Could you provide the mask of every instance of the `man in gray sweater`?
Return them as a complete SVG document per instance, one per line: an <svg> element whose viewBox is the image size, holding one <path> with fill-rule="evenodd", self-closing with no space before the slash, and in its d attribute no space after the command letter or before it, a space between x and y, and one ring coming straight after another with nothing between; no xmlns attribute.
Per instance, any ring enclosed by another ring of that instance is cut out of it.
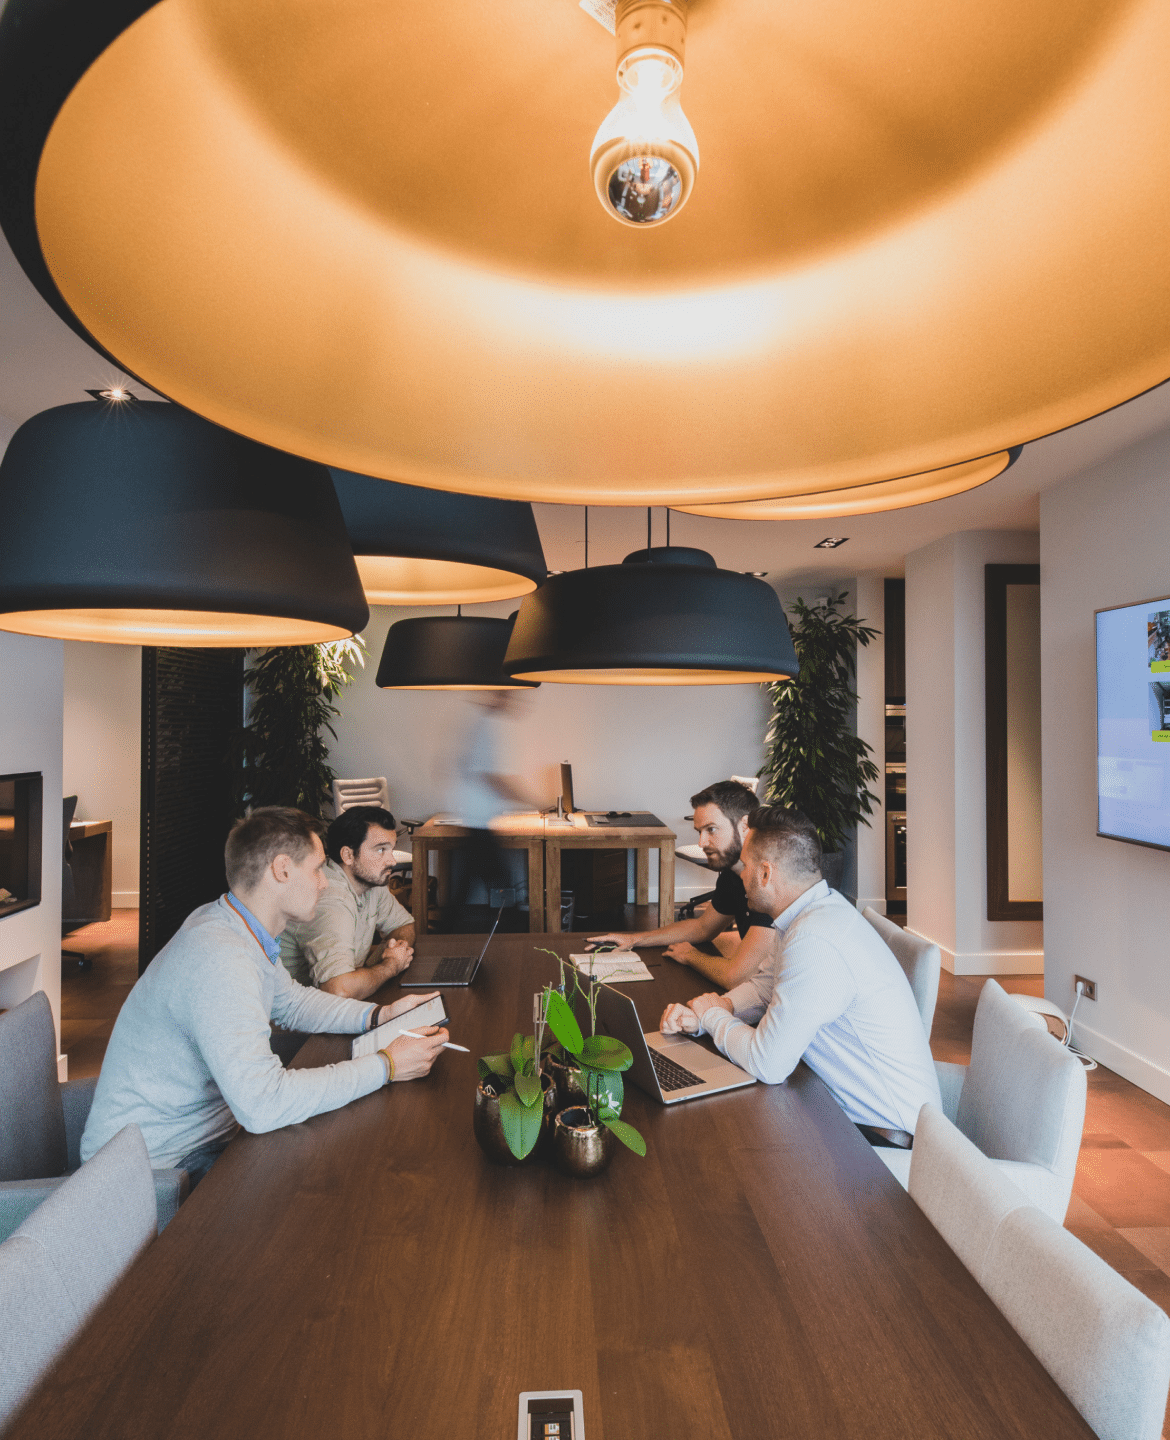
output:
<svg viewBox="0 0 1170 1440"><path fill-rule="evenodd" d="M80 1146L85 1161L128 1122L139 1124L154 1166L186 1168L193 1188L226 1146L239 1125L252 1133L266 1132L339 1107L386 1084L427 1074L448 1037L446 1031L426 1026L418 1039L401 1036L377 1054L314 1069L286 1070L270 1047L270 1023L305 1032L360 1033L433 997L412 995L385 1007L332 995L296 984L281 963L278 937L288 922L309 920L326 885L319 822L294 809L266 806L235 825L224 851L230 892L192 913L135 984L115 1023Z"/></svg>

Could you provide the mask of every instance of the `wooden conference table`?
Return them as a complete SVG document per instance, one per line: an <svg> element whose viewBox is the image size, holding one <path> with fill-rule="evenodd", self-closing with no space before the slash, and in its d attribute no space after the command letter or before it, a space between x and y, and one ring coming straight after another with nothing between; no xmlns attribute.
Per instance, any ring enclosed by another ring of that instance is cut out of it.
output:
<svg viewBox="0 0 1170 1440"><path fill-rule="evenodd" d="M1028 1440L1091 1436L1091 1431L812 1074L801 1066L785 1086L752 1088L664 1108L630 1087L625 1113L647 1138L646 1159L620 1149L607 1174L572 1182L545 1164L499 1168L480 1155L471 1128L476 1055L501 1049L531 1013L533 990L557 971L534 943L569 953L570 936L497 936L472 989L446 992L453 1036L473 1053L445 1052L428 1079L395 1085L306 1124L234 1141L162 1236L142 1255L15 1422L8 1440L257 1440L513 1440L521 1390L581 1388L587 1440L774 1440L934 1440ZM627 987L651 1029L665 1003L698 993L693 974L649 951L656 981ZM348 1056L348 1038L312 1037L294 1063L316 1066ZM421 953L460 953L480 945L474 936L425 939Z"/></svg>
<svg viewBox="0 0 1170 1440"><path fill-rule="evenodd" d="M671 924L674 918L674 860L676 837L670 826L624 825L620 821L590 826L583 811L563 820L534 813L505 815L492 822L491 830L502 848L522 849L527 853L530 932L561 932L561 854L564 849L635 850L635 903L646 906L649 896L649 853L653 848L659 851L659 925ZM427 882L430 852L437 852L440 903L445 903L450 854L464 844L469 832L464 828L429 821L412 832L412 910L418 936L427 932Z"/></svg>

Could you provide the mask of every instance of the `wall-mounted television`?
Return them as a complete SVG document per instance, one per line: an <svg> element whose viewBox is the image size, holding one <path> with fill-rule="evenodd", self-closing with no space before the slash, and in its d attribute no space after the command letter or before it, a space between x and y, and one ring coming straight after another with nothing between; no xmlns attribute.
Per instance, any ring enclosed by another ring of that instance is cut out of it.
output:
<svg viewBox="0 0 1170 1440"><path fill-rule="evenodd" d="M1170 850L1170 597L1096 611L1098 835Z"/></svg>

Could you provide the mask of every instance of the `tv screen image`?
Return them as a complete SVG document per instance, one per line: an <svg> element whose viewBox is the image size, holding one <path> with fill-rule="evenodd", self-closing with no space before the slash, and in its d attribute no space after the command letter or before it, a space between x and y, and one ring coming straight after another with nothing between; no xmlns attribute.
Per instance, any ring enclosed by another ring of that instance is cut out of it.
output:
<svg viewBox="0 0 1170 1440"><path fill-rule="evenodd" d="M1098 799L1098 835L1170 850L1170 597L1096 611Z"/></svg>

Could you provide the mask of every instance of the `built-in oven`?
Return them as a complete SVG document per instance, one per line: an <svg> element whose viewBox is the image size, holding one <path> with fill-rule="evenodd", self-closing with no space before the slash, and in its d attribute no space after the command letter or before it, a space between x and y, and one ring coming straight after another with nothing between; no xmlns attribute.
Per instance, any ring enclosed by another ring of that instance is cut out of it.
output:
<svg viewBox="0 0 1170 1440"><path fill-rule="evenodd" d="M907 898L906 842L906 811L887 810L886 850L886 903L905 905Z"/></svg>

